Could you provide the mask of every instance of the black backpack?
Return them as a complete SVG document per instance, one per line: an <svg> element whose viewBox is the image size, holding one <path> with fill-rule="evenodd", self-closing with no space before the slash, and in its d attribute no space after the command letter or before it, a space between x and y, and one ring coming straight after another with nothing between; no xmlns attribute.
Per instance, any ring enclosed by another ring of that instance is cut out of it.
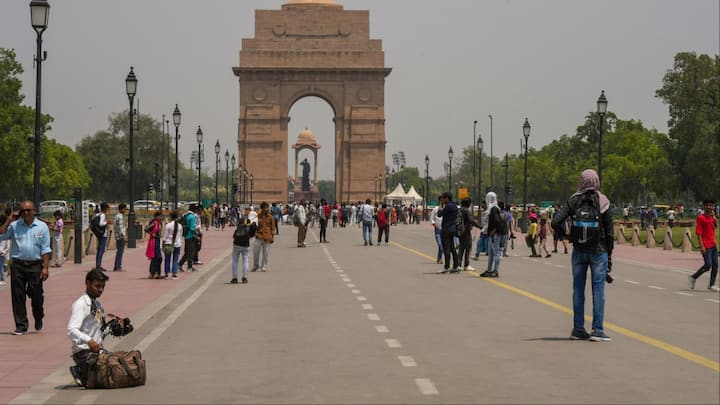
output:
<svg viewBox="0 0 720 405"><path fill-rule="evenodd" d="M597 192L591 191L580 195L577 204L571 216L570 237L574 246L581 248L592 248L596 247L602 243L603 233L600 218L599 198Z"/></svg>
<svg viewBox="0 0 720 405"><path fill-rule="evenodd" d="M94 215L90 222L89 227L92 233L99 239L103 237L105 232L105 227L104 226L100 226L100 214L96 214L98 215Z"/></svg>
<svg viewBox="0 0 720 405"><path fill-rule="evenodd" d="M466 229L467 231L467 226L465 218L468 213L467 209L463 207L462 206L458 212L456 219L456 227L457 235L460 236L465 235Z"/></svg>
<svg viewBox="0 0 720 405"><path fill-rule="evenodd" d="M177 223L181 225L183 230L183 239L187 236L190 231L190 230L187 225L187 219L186 217L191 213L185 213L184 215L180 217L177 221Z"/></svg>
<svg viewBox="0 0 720 405"><path fill-rule="evenodd" d="M233 244L240 246L248 246L250 238L255 235L252 231L252 221L246 220L237 227L233 234Z"/></svg>

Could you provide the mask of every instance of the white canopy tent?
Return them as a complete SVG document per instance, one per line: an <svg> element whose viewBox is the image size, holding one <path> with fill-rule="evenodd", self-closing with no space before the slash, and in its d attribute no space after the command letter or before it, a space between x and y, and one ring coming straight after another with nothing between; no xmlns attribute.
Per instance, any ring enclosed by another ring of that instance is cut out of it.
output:
<svg viewBox="0 0 720 405"><path fill-rule="evenodd" d="M412 200L405 191L400 182L393 191L385 196L383 200L387 203L399 202L402 203Z"/></svg>
<svg viewBox="0 0 720 405"><path fill-rule="evenodd" d="M407 197L413 200L412 204L416 204L421 203L424 199L423 197L418 194L413 185L410 189L407 193Z"/></svg>

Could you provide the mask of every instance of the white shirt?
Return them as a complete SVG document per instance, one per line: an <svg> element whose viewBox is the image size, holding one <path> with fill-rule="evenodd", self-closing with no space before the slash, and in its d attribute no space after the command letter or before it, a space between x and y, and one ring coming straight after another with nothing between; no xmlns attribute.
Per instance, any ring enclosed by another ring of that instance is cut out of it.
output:
<svg viewBox="0 0 720 405"><path fill-rule="evenodd" d="M104 321L104 309L99 301L95 299L95 304L96 310L94 316L91 312L92 304L92 299L85 293L72 304L70 320L68 324L68 334L72 343L72 352L73 354L79 351L89 349L88 342L92 340L102 346L102 328Z"/></svg>
<svg viewBox="0 0 720 405"><path fill-rule="evenodd" d="M201 231L202 226L201 219L201 215L195 214L194 214L196 221L196 229L197 231Z"/></svg>
<svg viewBox="0 0 720 405"><path fill-rule="evenodd" d="M437 215L440 209L439 206L435 206L437 207L434 207L431 213L430 219L432 224L436 227L438 228L442 226L442 218Z"/></svg>
<svg viewBox="0 0 720 405"><path fill-rule="evenodd" d="M99 222L99 226L101 227L105 227L103 237L107 237L108 235L109 230L107 228L107 219L105 213L101 212L99 215L100 217Z"/></svg>
<svg viewBox="0 0 720 405"><path fill-rule="evenodd" d="M374 208L369 204L363 204L360 209L361 213L361 217L363 221L368 222L372 222L374 214Z"/></svg>
<svg viewBox="0 0 720 405"><path fill-rule="evenodd" d="M181 247L184 239L183 234L183 227L176 221L171 221L165 225L163 233L162 241L163 245L172 243L175 248ZM175 236L175 240L173 242L173 233L175 233L175 228L177 225L177 232Z"/></svg>

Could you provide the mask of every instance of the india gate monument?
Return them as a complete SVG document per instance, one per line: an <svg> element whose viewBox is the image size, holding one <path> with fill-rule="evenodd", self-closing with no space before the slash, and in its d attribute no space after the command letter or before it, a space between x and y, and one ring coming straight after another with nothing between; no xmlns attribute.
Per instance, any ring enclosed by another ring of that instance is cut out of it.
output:
<svg viewBox="0 0 720 405"><path fill-rule="evenodd" d="M381 40L370 39L368 10L346 10L334 0L290 0L278 10L255 10L255 37L242 40L238 66L232 69L239 81L240 95L238 126L239 165L254 175L254 201L288 201L288 151L291 145L288 135L289 111L298 100L310 96L319 97L328 103L333 110L335 129L335 188L337 201L356 201L374 197L377 187L376 176L385 172L385 125L384 102L385 78L392 72L385 64Z"/></svg>

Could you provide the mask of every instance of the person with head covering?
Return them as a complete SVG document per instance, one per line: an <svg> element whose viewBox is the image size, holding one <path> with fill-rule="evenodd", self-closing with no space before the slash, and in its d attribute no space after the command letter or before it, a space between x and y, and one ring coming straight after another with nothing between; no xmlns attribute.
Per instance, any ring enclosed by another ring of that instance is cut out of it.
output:
<svg viewBox="0 0 720 405"><path fill-rule="evenodd" d="M486 194L486 201L487 211L486 209L487 225L486 232L488 239L488 269L479 276L483 277L498 277L501 252L501 242L508 232L507 222L501 211L498 203L496 194L493 191Z"/></svg>
<svg viewBox="0 0 720 405"><path fill-rule="evenodd" d="M612 339L604 333L603 325L605 296L604 292L605 282L612 265L611 259L613 248L613 221L610 212L610 201L600 190L600 183L597 173L590 168L582 172L577 190L562 207L559 213L552 218L553 229L557 232L564 232L562 225L566 218L571 218L570 240L573 245L572 260L573 284L573 328L570 338L575 339L599 341L608 341ZM588 333L584 326L585 287L588 267L590 268L593 303L592 333Z"/></svg>

